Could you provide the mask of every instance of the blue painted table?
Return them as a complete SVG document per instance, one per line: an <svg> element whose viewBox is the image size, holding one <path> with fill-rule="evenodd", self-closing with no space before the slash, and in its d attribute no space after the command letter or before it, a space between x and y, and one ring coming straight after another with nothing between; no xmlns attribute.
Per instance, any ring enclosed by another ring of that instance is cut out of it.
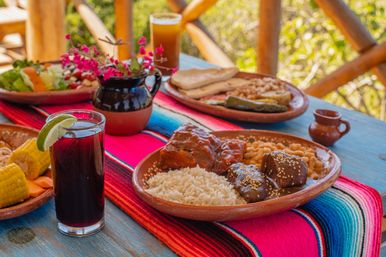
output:
<svg viewBox="0 0 386 257"><path fill-rule="evenodd" d="M53 200L34 212L19 218L4 221L0 221L0 256L175 256L170 250L114 205L107 200L106 217L106 228L95 236L84 238L72 238L61 235L56 229L56 221ZM319 108L335 109L342 113L344 118L350 121L352 126L350 133L343 138L331 148L342 160L344 175L376 188L382 194L386 194L386 123L372 118L360 113L341 108L327 103L318 99L310 97L310 106L307 112L300 117L293 120L277 124L268 125L237 123L242 126L248 128L274 130L294 134L308 139L308 125L313 119L312 110ZM199 59L182 55L181 60L182 68L202 67L200 68L210 67L211 65ZM21 235L27 236L24 241L29 241L24 243L16 243L15 240ZM6 122L5 118L0 113L0 122Z"/></svg>

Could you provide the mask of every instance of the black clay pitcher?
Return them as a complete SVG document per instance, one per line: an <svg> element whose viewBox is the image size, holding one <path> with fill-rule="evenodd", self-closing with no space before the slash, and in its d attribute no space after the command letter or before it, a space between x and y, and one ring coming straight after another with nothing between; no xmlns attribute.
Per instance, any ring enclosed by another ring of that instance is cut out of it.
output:
<svg viewBox="0 0 386 257"><path fill-rule="evenodd" d="M145 128L149 120L152 110L152 104L153 98L159 89L162 81L162 75L157 69L154 74L142 73L143 74L127 77L113 77L104 81L101 80L101 85L94 96L93 103L95 110L103 114L106 118L106 133L113 135L128 135L137 134ZM147 78L154 75L155 79L153 85L146 85ZM148 87L151 87L150 91Z"/></svg>

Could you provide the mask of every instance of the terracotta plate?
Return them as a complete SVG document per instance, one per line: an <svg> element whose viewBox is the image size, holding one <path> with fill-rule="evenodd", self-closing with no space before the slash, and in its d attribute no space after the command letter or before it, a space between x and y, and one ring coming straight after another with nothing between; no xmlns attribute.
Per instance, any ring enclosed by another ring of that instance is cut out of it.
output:
<svg viewBox="0 0 386 257"><path fill-rule="evenodd" d="M289 110L281 113L262 113L243 111L226 108L222 106L218 106L210 105L200 101L190 98L179 92L175 86L168 81L165 85L165 88L169 95L178 101L192 108L208 114L230 119L259 123L271 123L285 121L299 116L307 110L309 104L307 96L299 89L292 85L286 82L288 89L292 94L293 97L290 103ZM235 77L244 78L259 78L270 77L270 76L254 73L239 72Z"/></svg>
<svg viewBox="0 0 386 257"><path fill-rule="evenodd" d="M310 183L303 189L294 193L277 198L254 203L234 206L200 206L181 204L161 199L150 194L145 191L145 175L153 164L159 160L159 149L149 155L137 166L132 179L136 191L140 198L156 209L164 213L183 218L206 221L222 221L244 219L255 217L259 217L276 213L295 208L309 201L328 189L337 179L341 171L341 163L337 155L327 148L316 143L297 137L287 134L270 131L258 130L243 130L241 131L223 131L213 132L216 136L224 137L235 138L241 135L261 137L267 138L277 142L299 143L314 148L319 158L323 160L329 173L323 178L314 183Z"/></svg>
<svg viewBox="0 0 386 257"><path fill-rule="evenodd" d="M41 92L16 92L0 89L0 99L12 102L21 104L40 105L60 105L76 103L92 99L93 94L95 93L96 89L94 86L89 88L84 88L72 90L53 91Z"/></svg>
<svg viewBox="0 0 386 257"><path fill-rule="evenodd" d="M52 198L54 194L53 189L47 189L44 193L35 198L31 198L19 204L12 206L4 208L0 208L0 220L3 220L18 217L28 213L36 209L41 206L47 202ZM14 150L28 139L32 137L36 137L39 131L25 127L9 124L0 124L0 140L7 142Z"/></svg>

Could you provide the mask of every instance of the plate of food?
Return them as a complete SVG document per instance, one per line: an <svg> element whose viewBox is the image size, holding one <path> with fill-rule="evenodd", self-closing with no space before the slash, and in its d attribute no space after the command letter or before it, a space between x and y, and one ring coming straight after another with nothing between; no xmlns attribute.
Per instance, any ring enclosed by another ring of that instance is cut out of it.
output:
<svg viewBox="0 0 386 257"><path fill-rule="evenodd" d="M272 131L256 130L242 130L207 132L191 124L187 124L176 130L166 145L147 156L136 168L132 179L135 190L139 197L151 206L164 213L187 219L207 221L223 221L244 219L268 215L295 208L314 198L332 186L341 171L341 163L337 155L327 148L314 142L291 135Z"/></svg>
<svg viewBox="0 0 386 257"><path fill-rule="evenodd" d="M51 172L49 168L50 162L49 152L40 152L37 148L36 144L37 130L15 125L7 124L0 124L0 220L4 220L21 216L34 210L46 203L53 195L53 182L51 176Z"/></svg>
<svg viewBox="0 0 386 257"><path fill-rule="evenodd" d="M24 60L22 61L17 61L13 64L13 68L0 74L0 99L21 104L31 104L35 105L46 104L46 105L53 104L69 104L83 101L90 100L99 85L97 78L91 73L85 72L81 72L70 65L62 69L62 65L56 62L50 63L41 63Z"/></svg>
<svg viewBox="0 0 386 257"><path fill-rule="evenodd" d="M183 70L179 71L172 75L170 80L165 84L165 88L169 95L178 101L194 109L216 116L243 121L262 123L271 123L283 121L295 118L302 114L307 110L309 102L307 96L299 89L287 82L265 75L254 73L239 72L237 68L212 68L203 70L199 69Z"/></svg>

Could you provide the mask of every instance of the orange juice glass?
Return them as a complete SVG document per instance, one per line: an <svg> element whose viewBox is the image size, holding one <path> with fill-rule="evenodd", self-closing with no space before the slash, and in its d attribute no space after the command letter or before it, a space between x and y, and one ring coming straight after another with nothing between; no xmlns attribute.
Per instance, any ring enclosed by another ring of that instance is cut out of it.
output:
<svg viewBox="0 0 386 257"><path fill-rule="evenodd" d="M162 56L155 54L155 66L161 71L163 75L171 75L173 70L174 69L179 70L179 61L181 38L181 15L174 13L160 13L156 14L152 14L150 17L151 35L152 48L155 53L156 48L160 46L164 47L164 52Z"/></svg>

